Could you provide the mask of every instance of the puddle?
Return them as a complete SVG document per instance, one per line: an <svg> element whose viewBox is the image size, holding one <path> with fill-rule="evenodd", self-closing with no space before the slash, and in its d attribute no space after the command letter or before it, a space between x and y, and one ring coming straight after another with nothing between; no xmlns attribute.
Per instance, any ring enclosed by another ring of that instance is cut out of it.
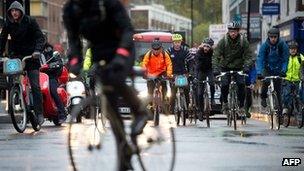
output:
<svg viewBox="0 0 304 171"><path fill-rule="evenodd" d="M243 131L224 131L222 135L222 137L241 137L246 138L254 136L265 136L269 134L267 133L258 133Z"/></svg>
<svg viewBox="0 0 304 171"><path fill-rule="evenodd" d="M248 141L250 142L247 141L233 140L226 138L223 139L223 140L229 143L239 144L252 145L268 145L266 143L252 142Z"/></svg>

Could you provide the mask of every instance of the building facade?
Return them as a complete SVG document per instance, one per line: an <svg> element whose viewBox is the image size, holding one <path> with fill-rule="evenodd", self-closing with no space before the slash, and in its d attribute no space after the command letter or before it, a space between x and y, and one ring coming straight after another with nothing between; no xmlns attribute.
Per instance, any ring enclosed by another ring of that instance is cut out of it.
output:
<svg viewBox="0 0 304 171"><path fill-rule="evenodd" d="M176 31L178 32L181 31L186 33L186 40L189 40L191 29L191 20L187 18L177 14L166 11L164 6L155 4L151 4L153 5L136 5L130 8L130 17L135 29L140 30L165 30L173 32Z"/></svg>

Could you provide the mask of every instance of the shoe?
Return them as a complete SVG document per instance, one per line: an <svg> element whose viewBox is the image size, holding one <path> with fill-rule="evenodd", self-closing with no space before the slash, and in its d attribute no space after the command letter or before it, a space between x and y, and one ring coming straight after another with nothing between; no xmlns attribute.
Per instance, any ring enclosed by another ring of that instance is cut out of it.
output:
<svg viewBox="0 0 304 171"><path fill-rule="evenodd" d="M136 136L142 133L145 126L146 125L149 118L149 117L146 113L148 112L141 112L141 114L135 117L135 118L131 125L131 136Z"/></svg>
<svg viewBox="0 0 304 171"><path fill-rule="evenodd" d="M203 121L203 112L199 112L198 115L198 117L199 121Z"/></svg>
<svg viewBox="0 0 304 171"><path fill-rule="evenodd" d="M266 106L267 108L267 105L266 98L262 98L261 101L261 106L265 108Z"/></svg>
<svg viewBox="0 0 304 171"><path fill-rule="evenodd" d="M288 108L284 108L282 114L285 115L283 114L288 114Z"/></svg>
<svg viewBox="0 0 304 171"><path fill-rule="evenodd" d="M43 114L38 114L37 117L38 117L38 121L39 125L42 125L44 122L44 118Z"/></svg>
<svg viewBox="0 0 304 171"><path fill-rule="evenodd" d="M59 115L59 118L58 123L61 124L65 122L67 118L67 116L65 115Z"/></svg>

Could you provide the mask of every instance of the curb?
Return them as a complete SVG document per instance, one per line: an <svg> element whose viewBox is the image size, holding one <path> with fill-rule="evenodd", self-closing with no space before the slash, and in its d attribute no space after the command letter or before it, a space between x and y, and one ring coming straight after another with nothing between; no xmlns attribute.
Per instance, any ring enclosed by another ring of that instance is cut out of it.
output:
<svg viewBox="0 0 304 171"><path fill-rule="evenodd" d="M267 114L259 113L251 113L251 118L257 120L265 122L268 122L268 116ZM290 126L297 126L296 119L295 121L294 117L291 117L290 120Z"/></svg>

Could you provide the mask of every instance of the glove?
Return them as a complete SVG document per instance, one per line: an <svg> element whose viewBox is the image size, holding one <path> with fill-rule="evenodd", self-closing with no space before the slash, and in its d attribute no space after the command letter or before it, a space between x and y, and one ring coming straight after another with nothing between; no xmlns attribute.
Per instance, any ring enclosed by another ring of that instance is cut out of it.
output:
<svg viewBox="0 0 304 171"><path fill-rule="evenodd" d="M220 75L220 71L216 70L214 71L213 72L213 73L215 77L219 75Z"/></svg>
<svg viewBox="0 0 304 171"><path fill-rule="evenodd" d="M263 78L265 77L261 74L257 74L258 81L259 80L265 79Z"/></svg>
<svg viewBox="0 0 304 171"><path fill-rule="evenodd" d="M68 67L69 72L75 74L73 75L79 76L82 68L82 63L79 59L79 57L75 56L71 58L69 58Z"/></svg>
<svg viewBox="0 0 304 171"><path fill-rule="evenodd" d="M111 62L107 65L106 69L108 76L108 81L113 82L120 82L125 80L127 76L128 72L127 70L128 66L128 57L127 57L117 54Z"/></svg>
<svg viewBox="0 0 304 171"><path fill-rule="evenodd" d="M244 66L243 72L246 74L249 74L250 70L251 69L247 66Z"/></svg>
<svg viewBox="0 0 304 171"><path fill-rule="evenodd" d="M33 58L35 59L39 59L41 57L41 53L39 52L34 52L32 55Z"/></svg>
<svg viewBox="0 0 304 171"><path fill-rule="evenodd" d="M286 77L286 73L284 72L282 72L278 75L281 77Z"/></svg>

